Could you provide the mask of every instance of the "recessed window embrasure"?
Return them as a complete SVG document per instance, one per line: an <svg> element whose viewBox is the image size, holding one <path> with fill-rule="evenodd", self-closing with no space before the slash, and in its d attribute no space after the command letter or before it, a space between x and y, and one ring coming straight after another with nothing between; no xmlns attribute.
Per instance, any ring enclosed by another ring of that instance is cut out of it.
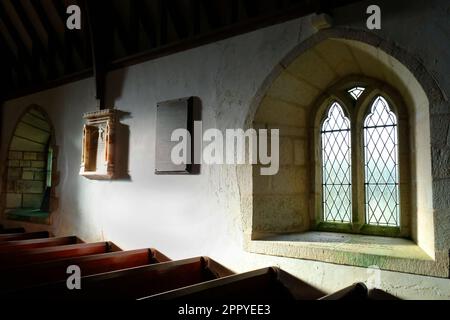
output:
<svg viewBox="0 0 450 320"><path fill-rule="evenodd" d="M321 191L321 213L319 217L319 229L326 229L379 234L400 234L401 219L400 200L400 168L398 133L398 119L387 99L381 95L368 91L371 98L367 97L353 105L345 105L345 101L331 100L322 115L323 119L320 128L320 163ZM354 98L360 97L365 88L361 87L355 87ZM388 232L386 228L396 228Z"/></svg>

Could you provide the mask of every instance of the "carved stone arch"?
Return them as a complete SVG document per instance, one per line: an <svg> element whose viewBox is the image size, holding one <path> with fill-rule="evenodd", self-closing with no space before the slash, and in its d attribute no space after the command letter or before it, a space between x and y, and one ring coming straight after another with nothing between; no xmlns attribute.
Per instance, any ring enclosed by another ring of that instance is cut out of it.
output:
<svg viewBox="0 0 450 320"><path fill-rule="evenodd" d="M44 108L35 104L31 104L19 115L9 140L8 149L3 170L4 174L2 178L2 214L8 219L50 225L52 221L51 214L58 208L58 200L56 196L56 188L59 183L59 177L57 161L59 149L56 144L55 131L50 117Z"/></svg>
<svg viewBox="0 0 450 320"><path fill-rule="evenodd" d="M417 191L411 202L412 221L411 226L411 237L421 250L432 258L439 256L442 263L428 264L429 274L448 274L448 255L442 240L435 242L435 214L433 208L433 184L430 147L430 110L441 107L447 100L447 96L420 61L408 52L370 32L340 28L332 28L319 32L297 46L276 66L260 87L250 106L245 123L246 128L280 128L280 155L281 165L278 175L271 177L262 177L250 166L238 170L238 177L241 193L241 206L247 250L260 253L279 252L275 247L265 249L257 240L274 234L287 233L301 234L312 229L314 212L314 181L309 160L296 162L295 156L313 148L310 133L311 119L315 104L320 95L329 96L328 89L347 77L354 77L355 81L374 79L395 88L408 110L411 148L414 152L411 161L411 184ZM391 270L407 270L414 273L424 270L420 262L414 262L408 267L394 263L387 268ZM302 250L294 257L321 260L319 253L311 249ZM327 261L343 263L342 256L336 259L326 256ZM345 263L355 264L355 260L348 258Z"/></svg>

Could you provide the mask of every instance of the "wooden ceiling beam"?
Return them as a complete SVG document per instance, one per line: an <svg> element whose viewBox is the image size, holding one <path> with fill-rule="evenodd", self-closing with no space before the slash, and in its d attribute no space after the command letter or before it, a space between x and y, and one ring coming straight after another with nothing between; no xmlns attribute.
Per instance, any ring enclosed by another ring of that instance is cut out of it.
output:
<svg viewBox="0 0 450 320"><path fill-rule="evenodd" d="M8 61L11 76L13 69L16 73L18 78L16 83L11 87L18 87L24 85L26 85L29 81L27 78L26 72L23 63L19 63L17 57L8 45L6 39L0 31L1 40L0 38L0 44L1 52L3 52L8 60L1 64L5 70L9 68L4 64Z"/></svg>
<svg viewBox="0 0 450 320"><path fill-rule="evenodd" d="M135 1L136 8L137 12L137 18L140 22L142 26L147 38L149 43L149 47L152 48L156 47L157 43L157 38L155 30L156 30L155 25L154 26L155 21L149 18L148 14L149 10L145 2L146 1L137 0L139 1Z"/></svg>
<svg viewBox="0 0 450 320"><path fill-rule="evenodd" d="M182 13L180 12L179 7L175 1L167 1L166 5L167 13L170 17L173 24L178 37L180 40L183 39L187 38L189 34L189 29L190 29L186 20Z"/></svg>
<svg viewBox="0 0 450 320"><path fill-rule="evenodd" d="M3 6L0 5L0 19L3 23L7 31L12 38L16 47L17 51L17 58L20 62L25 64L29 67L33 81L39 81L43 78L39 71L39 66L33 60L32 54L31 54L26 46L23 42L21 37L10 19Z"/></svg>
<svg viewBox="0 0 450 320"><path fill-rule="evenodd" d="M117 32L118 38L127 55L137 51L133 51L133 45L131 40L133 36L132 37L128 34L127 29L122 19L122 18L111 4L104 5L110 7L107 9L103 7L103 12L98 14L105 16L109 14L113 22L112 26L114 26ZM104 11L107 10L108 14Z"/></svg>
<svg viewBox="0 0 450 320"><path fill-rule="evenodd" d="M139 48L140 23L140 18L138 13L139 5L138 7L138 2L142 2L142 0L129 0L129 5L130 13L129 18L130 32L129 36L130 40L131 49L133 53L138 52Z"/></svg>
<svg viewBox="0 0 450 320"><path fill-rule="evenodd" d="M81 60L83 67L88 67L89 63L89 60L87 56L87 51L85 46L85 42L81 35L83 33L78 30L70 30L66 28L66 18L67 20L66 8L61 0L53 0L51 2L56 10L58 16L61 22L64 27L64 39L65 55L66 59L70 59L75 50Z"/></svg>
<svg viewBox="0 0 450 320"><path fill-rule="evenodd" d="M157 11L159 19L158 22L158 29L159 33L158 44L159 47L164 46L167 44L168 40L168 23L167 14L166 1L162 0L157 0Z"/></svg>
<svg viewBox="0 0 450 320"><path fill-rule="evenodd" d="M42 41L36 31L25 11L20 1L11 1L11 3L18 16L20 21L24 27L32 42L32 50L35 56L35 60L41 60L46 65L48 69L48 73L47 77L50 78L55 74L55 69L54 62L50 59L48 49Z"/></svg>
<svg viewBox="0 0 450 320"><path fill-rule="evenodd" d="M60 37L58 36L47 15L40 1L41 0L30 0L30 4L37 15L47 35L48 40L47 49L49 53L49 59L56 59L56 56L59 56L60 60L64 66L68 65L67 70L72 70L73 68L72 64L73 64L72 60L67 61L64 54L64 44ZM59 76L55 74L55 77ZM56 66L55 71L56 73Z"/></svg>
<svg viewBox="0 0 450 320"><path fill-rule="evenodd" d="M112 33L109 30L109 25L101 1L93 1L85 0L83 3L83 7L87 15L87 22L89 31L91 52L92 54L93 69L95 80L95 91L99 109L105 109L106 76L108 60L107 53L111 45L112 39L108 40L109 39L108 35Z"/></svg>
<svg viewBox="0 0 450 320"><path fill-rule="evenodd" d="M200 0L200 2L206 13L207 17L207 21L211 29L217 29L224 25L222 20L223 20L218 11L216 7L214 2L209 0Z"/></svg>

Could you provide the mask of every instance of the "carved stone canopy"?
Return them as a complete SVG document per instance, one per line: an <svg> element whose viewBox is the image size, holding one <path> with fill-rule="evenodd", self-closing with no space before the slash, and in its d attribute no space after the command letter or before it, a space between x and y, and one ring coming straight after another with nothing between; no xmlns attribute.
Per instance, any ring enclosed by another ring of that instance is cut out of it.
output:
<svg viewBox="0 0 450 320"><path fill-rule="evenodd" d="M101 180L113 179L115 175L115 155L116 127L120 111L115 109L105 109L86 113L82 116L86 121L83 130L82 150L80 175L90 179Z"/></svg>

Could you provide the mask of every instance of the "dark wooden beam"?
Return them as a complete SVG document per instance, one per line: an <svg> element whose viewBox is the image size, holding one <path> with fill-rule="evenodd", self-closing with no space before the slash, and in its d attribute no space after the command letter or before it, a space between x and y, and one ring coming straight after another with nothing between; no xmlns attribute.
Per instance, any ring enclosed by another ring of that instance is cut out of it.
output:
<svg viewBox="0 0 450 320"><path fill-rule="evenodd" d="M189 18L190 22L190 31L189 36L192 37L196 37L201 31L201 5L200 0L190 0Z"/></svg>
<svg viewBox="0 0 450 320"><path fill-rule="evenodd" d="M157 37L156 32L155 21L149 18L148 13L149 15L149 10L147 6L145 1L135 1L135 5L137 6L136 11L137 9L137 18L140 22L147 37L150 49L156 47L157 43Z"/></svg>
<svg viewBox="0 0 450 320"><path fill-rule="evenodd" d="M313 2L309 1L305 3L302 2L297 5L290 5L278 11L268 13L252 19L243 19L236 23L222 27L218 29L211 29L208 31L201 30L199 35L167 45L167 43L158 43L158 47L133 55L123 58L116 59L111 62L110 70L118 69L153 59L172 54L210 43L218 41L238 35L287 21L316 12L316 7ZM338 4L339 6L354 2L358 2L358 0L343 0ZM163 2L163 0L158 0L158 2ZM201 2L206 0L197 0ZM211 10L210 14L213 14Z"/></svg>
<svg viewBox="0 0 450 320"><path fill-rule="evenodd" d="M11 77L11 81L9 85L9 90L15 86L17 87L27 85L28 81L25 69L23 64L19 62L15 54L8 45L4 36L0 31L0 51L3 52L4 56L7 60L1 64L4 71L9 70ZM17 75L17 83L12 78L12 72L15 71ZM7 93L6 87L2 86L4 92L3 97L7 97Z"/></svg>
<svg viewBox="0 0 450 320"><path fill-rule="evenodd" d="M61 39L57 34L48 17L40 1L41 0L30 0L30 3L38 17L47 35L48 41L47 48L49 55L49 59L56 59L56 56L59 56L60 60L66 71L73 70L73 64L72 60L66 59L64 52L64 43ZM55 74L55 79L57 76Z"/></svg>
<svg viewBox="0 0 450 320"><path fill-rule="evenodd" d="M189 34L189 29L190 29L186 20L184 16L180 11L180 8L176 1L167 1L166 6L167 13L171 20L176 32L179 39L183 39L187 37Z"/></svg>
<svg viewBox="0 0 450 320"><path fill-rule="evenodd" d="M39 71L38 65L33 60L33 58L30 52L26 46L23 42L17 30L2 5L0 5L0 19L3 23L8 33L12 38L17 49L17 57L20 62L25 64L29 67L33 82L34 81L41 81L42 77Z"/></svg>
<svg viewBox="0 0 450 320"><path fill-rule="evenodd" d="M10 92L6 92L4 99L5 101L28 95L38 92L61 86L67 84L77 81L92 77L93 73L92 67L90 67L85 69L62 76L57 79L45 82L38 82L31 84L28 82L26 86L18 88Z"/></svg>
<svg viewBox="0 0 450 320"><path fill-rule="evenodd" d="M220 28L223 24L222 18L218 11L218 10L214 2L215 1L205 0L200 0L200 2L202 6L206 13L206 17L209 25L212 29L216 29Z"/></svg>
<svg viewBox="0 0 450 320"><path fill-rule="evenodd" d="M259 1L251 0L242 0L246 11L247 12L247 16L252 18L253 17L257 16L259 11Z"/></svg>
<svg viewBox="0 0 450 320"><path fill-rule="evenodd" d="M104 60L106 72L112 70L125 67L213 42L219 41L224 39L310 14L323 10L332 10L338 7L362 1L360 0L334 0L330 5L326 4L321 8L318 0L281 0L274 5L265 1L258 5L257 15L251 19L247 16L243 4L243 0L231 0L230 7L224 5L205 0L192 0L182 3L190 5L181 11L181 15L185 17L186 25L189 30L188 37L168 44L167 26L169 18L173 20L173 16L167 8L167 1L161 0L137 1L137 17L149 39L150 48L124 57L121 53L113 52L112 41L107 41L111 47L107 50L108 57ZM8 93L7 97L11 98L31 93L92 75L93 71L92 64L88 63L84 67L76 66L77 72L70 76L64 75L58 80L46 83L33 82L33 86L21 87L17 90ZM105 19L101 16L108 16L111 21L108 25L109 35L103 34L102 36L112 37L111 29L122 30L122 37L126 37L126 30L131 28L116 27L113 14L104 14L105 9L111 7L111 3L107 1L104 5L99 19ZM65 26L66 13L62 0L54 0L53 3L60 7L58 11L62 22ZM76 45L76 39L83 35L77 31L73 35L74 39L73 46L76 51L88 47L88 43L83 43L83 38L81 46ZM29 62L18 57L22 63L29 67ZM90 4L103 1L99 0L89 0ZM38 4L38 0L30 0ZM101 87L101 78L98 85ZM127 19L122 16L121 20Z"/></svg>
<svg viewBox="0 0 450 320"><path fill-rule="evenodd" d="M159 21L158 26L159 24L159 31L158 46L163 46L167 44L168 38L168 23L167 14L166 1L162 0L157 0L157 9Z"/></svg>
<svg viewBox="0 0 450 320"><path fill-rule="evenodd" d="M117 32L118 38L121 44L124 49L126 55L137 52L133 51L133 47L132 40L133 36L130 37L130 35L123 21L121 16L113 6L108 2L103 8L103 13L100 14L104 17L107 15L111 17L110 21L111 23L110 27L114 28L115 32ZM106 10L109 10L107 14ZM107 6L108 8L104 7Z"/></svg>
<svg viewBox="0 0 450 320"><path fill-rule="evenodd" d="M36 63L39 63L41 60L47 68L50 77L55 74L54 67L54 62L50 59L46 46L42 41L36 31L24 9L20 1L10 1L20 21L24 27L32 42L32 52L33 58ZM49 75L46 76L49 77Z"/></svg>
<svg viewBox="0 0 450 320"><path fill-rule="evenodd" d="M66 57L67 55L70 60L70 55L76 52L80 58L83 67L87 67L89 64L89 60L86 54L87 50L85 50L85 42L82 36L83 32L79 30L70 30L66 28L66 20L68 16L66 12L66 8L64 4L61 0L53 0L51 2L56 10L58 16L64 27L64 38L66 53ZM98 2L96 1L90 1L93 2ZM82 28L83 31L83 25Z"/></svg>
<svg viewBox="0 0 450 320"><path fill-rule="evenodd" d="M87 20L90 37L90 45L92 53L93 69L95 80L96 98L98 101L98 106L101 110L106 108L105 103L106 75L107 67L107 51L111 46L111 40L108 41L108 35L110 34L108 22L105 17L104 6L101 5L102 1L91 1L85 0L83 6L87 15Z"/></svg>
<svg viewBox="0 0 450 320"><path fill-rule="evenodd" d="M140 25L140 21L138 13L139 7L138 2L142 2L142 0L129 0L129 7L130 11L129 20L130 30L129 34L131 51L135 53L138 52L139 46Z"/></svg>

